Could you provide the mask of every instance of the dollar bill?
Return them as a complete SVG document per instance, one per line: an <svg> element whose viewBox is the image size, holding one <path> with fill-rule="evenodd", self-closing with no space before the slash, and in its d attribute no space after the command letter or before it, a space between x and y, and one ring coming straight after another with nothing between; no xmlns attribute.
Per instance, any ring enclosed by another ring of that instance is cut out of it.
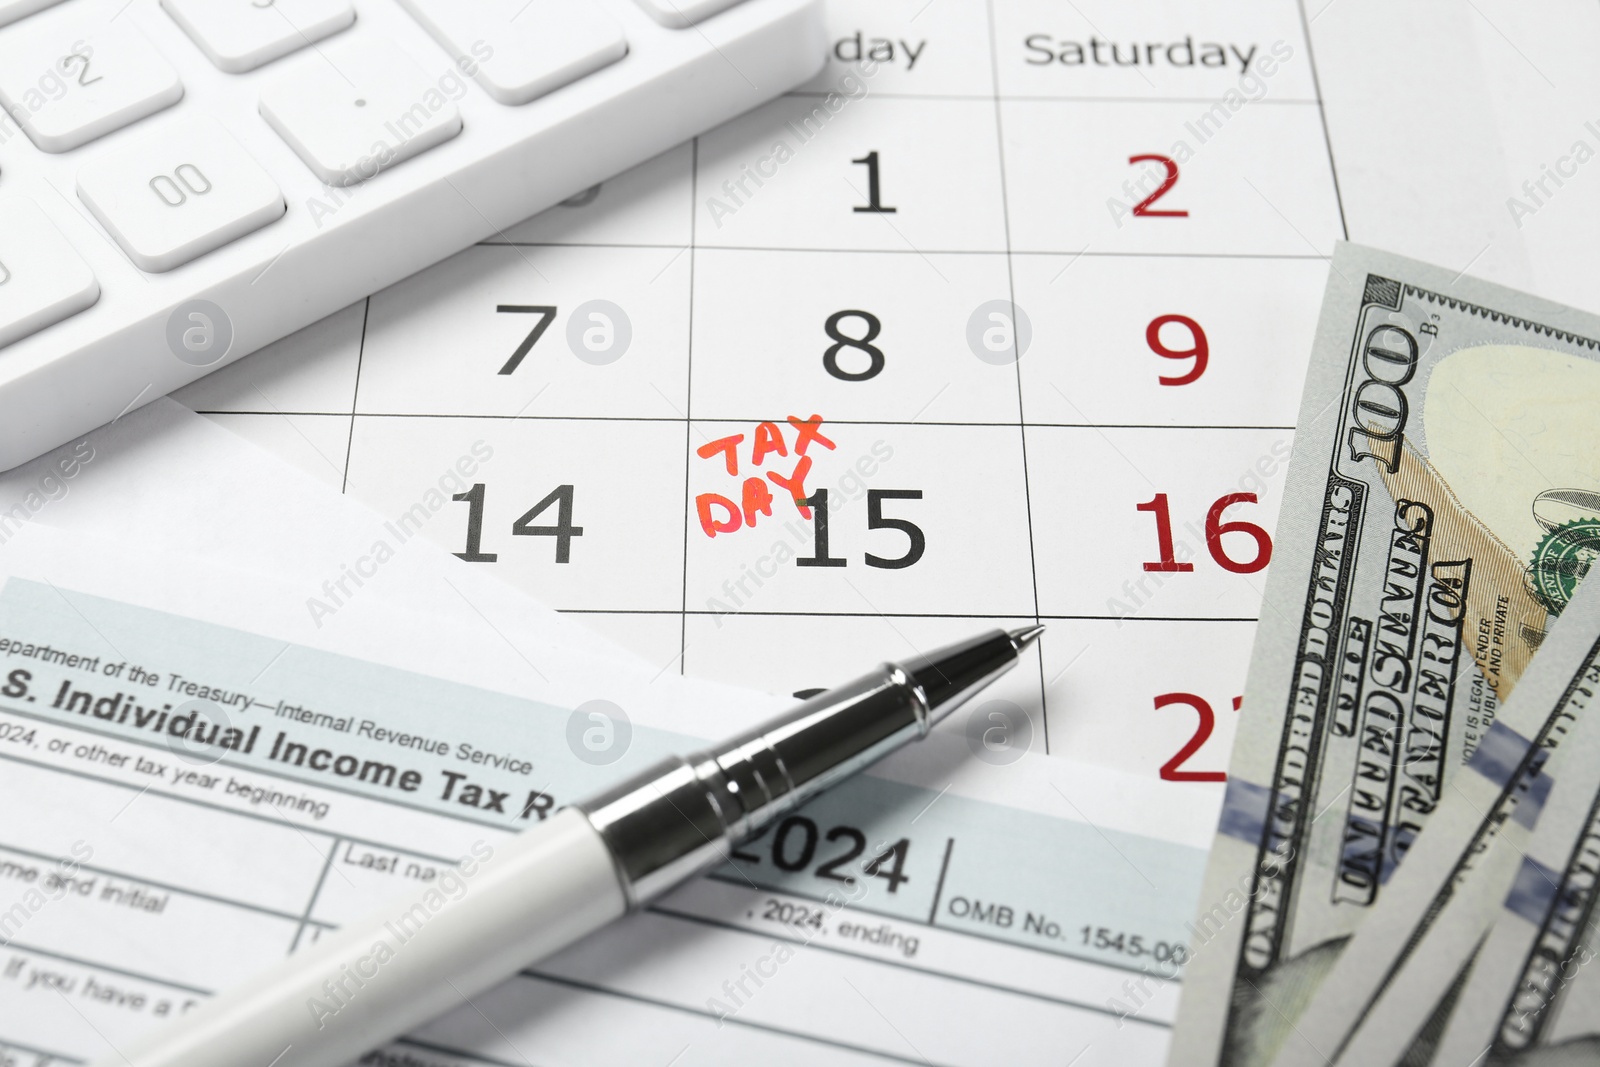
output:
<svg viewBox="0 0 1600 1067"><path fill-rule="evenodd" d="M1573 743L1566 769L1554 787L1535 835L1448 1016L1433 1062L1442 1065L1559 1067L1600 1062L1600 931L1596 928L1600 883L1600 725L1593 716Z"/></svg>
<svg viewBox="0 0 1600 1067"><path fill-rule="evenodd" d="M1351 1067L1402 1063L1419 1067L1432 1063L1440 1026L1514 879L1552 788L1576 770L1572 761L1594 757L1585 742L1600 703L1600 581L1585 582L1552 628L1539 653L1462 772L1457 775L1376 905L1348 942L1314 1000L1294 1024L1274 1067L1321 1067L1330 1062Z"/></svg>
<svg viewBox="0 0 1600 1067"><path fill-rule="evenodd" d="M1171 1056L1174 1065L1270 1064L1351 935L1374 906L1462 763L1480 746L1600 543L1600 319L1448 271L1343 243L1335 250L1306 386L1221 819L1199 905Z"/></svg>

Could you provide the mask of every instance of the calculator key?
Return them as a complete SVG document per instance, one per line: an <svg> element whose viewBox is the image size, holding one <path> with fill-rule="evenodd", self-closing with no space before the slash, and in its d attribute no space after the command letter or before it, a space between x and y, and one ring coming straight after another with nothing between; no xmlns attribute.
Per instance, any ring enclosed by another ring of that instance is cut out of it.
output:
<svg viewBox="0 0 1600 1067"><path fill-rule="evenodd" d="M498 102L512 106L525 103L617 61L627 53L627 44L621 29L594 0L485 0L467 5L455 0L401 0L402 4L467 71L476 66L476 80Z"/></svg>
<svg viewBox="0 0 1600 1067"><path fill-rule="evenodd" d="M161 0L162 5L215 66L228 73L244 73L289 54L351 26L356 14L349 0L219 0Z"/></svg>
<svg viewBox="0 0 1600 1067"><path fill-rule="evenodd" d="M399 48L380 38L365 37L305 57L262 92L260 113L324 184L339 186L353 185L456 136L463 129L460 112L444 93L439 83Z"/></svg>
<svg viewBox="0 0 1600 1067"><path fill-rule="evenodd" d="M11 31L0 37L0 101L39 149L53 153L66 152L175 104L185 93L176 71L137 30L124 20L51 26L36 32Z"/></svg>
<svg viewBox="0 0 1600 1067"><path fill-rule="evenodd" d="M0 0L0 26L3 26L60 2L60 0Z"/></svg>
<svg viewBox="0 0 1600 1067"><path fill-rule="evenodd" d="M286 212L285 200L275 182L216 120L207 118L175 124L83 167L78 176L78 194L136 265L147 272L165 272L273 222Z"/></svg>
<svg viewBox="0 0 1600 1067"><path fill-rule="evenodd" d="M740 0L638 0L640 6L658 23L669 28L685 28L699 22L736 4Z"/></svg>
<svg viewBox="0 0 1600 1067"><path fill-rule="evenodd" d="M0 348L84 310L96 303L101 292L94 275L61 233L32 200L19 197L0 199Z"/></svg>

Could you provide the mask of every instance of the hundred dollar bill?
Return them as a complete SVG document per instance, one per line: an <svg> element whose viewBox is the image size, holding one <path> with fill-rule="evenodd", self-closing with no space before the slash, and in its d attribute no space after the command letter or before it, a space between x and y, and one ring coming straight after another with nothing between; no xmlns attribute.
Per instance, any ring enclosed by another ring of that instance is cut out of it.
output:
<svg viewBox="0 0 1600 1067"><path fill-rule="evenodd" d="M1456 770L1482 741L1600 543L1600 319L1399 257L1341 243L1331 263L1221 816L1202 894L1170 1061L1177 1065L1268 1063L1431 814Z"/></svg>
<svg viewBox="0 0 1600 1067"><path fill-rule="evenodd" d="M1430 1063L1450 1003L1514 880L1549 793L1571 773L1587 773L1571 763L1594 755L1579 739L1593 732L1600 695L1600 581L1587 581L1554 625L1536 658L1461 773L1457 775L1376 905L1348 942L1319 992L1285 1040L1275 1067L1321 1067L1329 1062L1354 1067L1402 1063L1419 1067Z"/></svg>
<svg viewBox="0 0 1600 1067"><path fill-rule="evenodd" d="M1600 931L1596 929L1596 904L1600 899L1600 720L1593 715L1573 740L1565 771L1557 781L1533 839L1450 1012L1433 1061L1438 1064L1507 1067L1524 1064L1557 1067L1600 1062Z"/></svg>

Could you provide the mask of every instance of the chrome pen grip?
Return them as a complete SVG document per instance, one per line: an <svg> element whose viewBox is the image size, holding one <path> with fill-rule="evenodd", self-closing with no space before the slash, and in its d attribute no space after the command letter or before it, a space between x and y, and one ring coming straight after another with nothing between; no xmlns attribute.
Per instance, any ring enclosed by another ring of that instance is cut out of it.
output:
<svg viewBox="0 0 1600 1067"><path fill-rule="evenodd" d="M921 694L900 667L886 665L860 679L807 700L778 718L702 752L663 760L599 796L579 805L612 850L630 906L636 909L688 877L727 859L733 848L791 810L926 731L929 717Z"/></svg>
<svg viewBox="0 0 1600 1067"><path fill-rule="evenodd" d="M687 878L727 859L733 848L790 811L909 742L925 736L933 724L1016 664L1020 649L1037 637L1042 626L1012 632L994 630L899 664L886 664L846 685L826 691L707 751L664 760L579 806L611 849L630 908L637 909Z"/></svg>

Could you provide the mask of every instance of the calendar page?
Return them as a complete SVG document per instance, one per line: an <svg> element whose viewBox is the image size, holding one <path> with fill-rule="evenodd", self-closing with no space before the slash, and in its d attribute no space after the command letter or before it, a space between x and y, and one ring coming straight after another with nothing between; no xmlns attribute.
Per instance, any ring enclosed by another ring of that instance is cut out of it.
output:
<svg viewBox="0 0 1600 1067"><path fill-rule="evenodd" d="M269 447L471 563L584 620L666 670L797 694L986 627L1049 624L1026 664L941 730L1184 783L1211 805L1227 763L1328 255L1345 228L1305 15L1294 0L1215 4L938 0L836 0L829 6L829 63L812 84L596 187L185 390L185 403Z"/></svg>

